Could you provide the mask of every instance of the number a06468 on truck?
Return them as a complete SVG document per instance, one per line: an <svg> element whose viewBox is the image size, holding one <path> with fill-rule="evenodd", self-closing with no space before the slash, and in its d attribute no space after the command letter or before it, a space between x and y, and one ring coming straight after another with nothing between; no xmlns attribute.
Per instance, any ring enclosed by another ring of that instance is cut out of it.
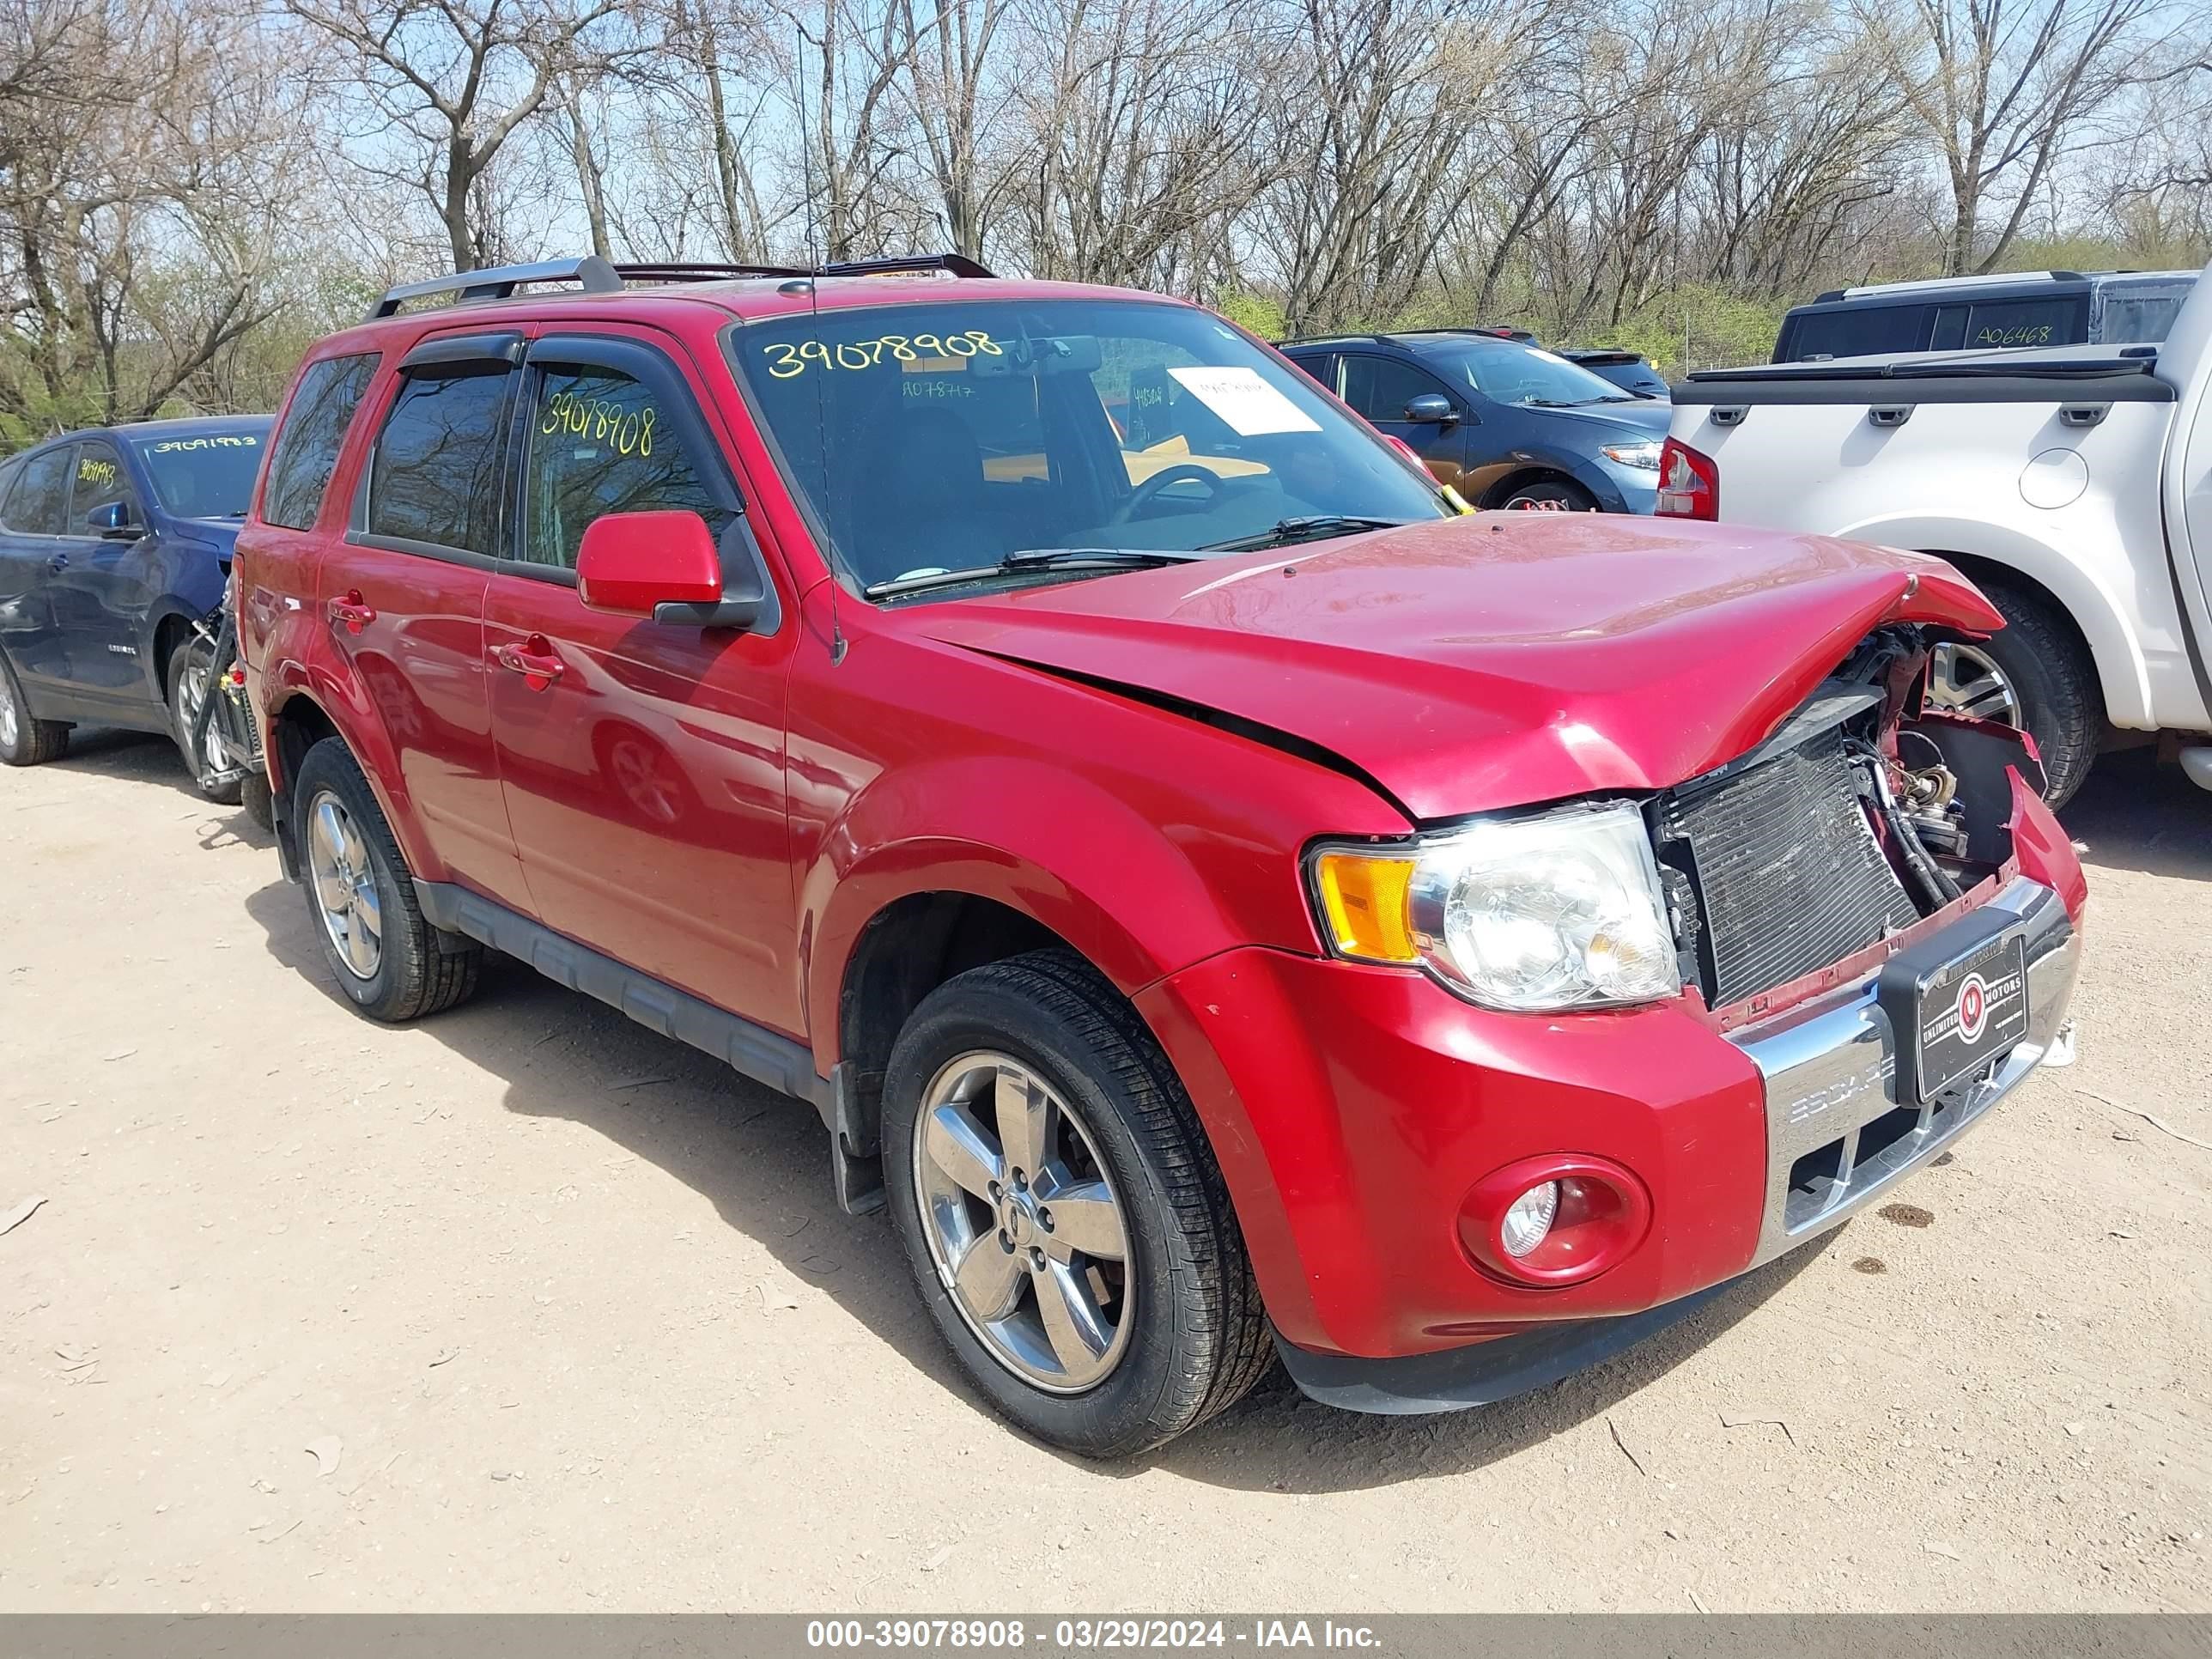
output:
<svg viewBox="0 0 2212 1659"><path fill-rule="evenodd" d="M1816 537L1589 515L1457 514L1422 472L1270 349L1205 310L1135 293L995 279L953 258L812 271L617 269L597 260L479 273L398 294L313 351L291 392L238 562L241 631L290 869L336 982L373 1017L428 1016L470 994L482 950L500 949L815 1106L842 1202L887 1211L930 1316L979 1394L1031 1434L1097 1455L1153 1446L1229 1406L1278 1358L1309 1394L1358 1410L1424 1412L1495 1401L1604 1357L1849 1217L1994 1109L2058 1041L2077 962L2084 884L2016 732L1926 707L1929 629L1980 634L2000 618L1943 563Z"/></svg>

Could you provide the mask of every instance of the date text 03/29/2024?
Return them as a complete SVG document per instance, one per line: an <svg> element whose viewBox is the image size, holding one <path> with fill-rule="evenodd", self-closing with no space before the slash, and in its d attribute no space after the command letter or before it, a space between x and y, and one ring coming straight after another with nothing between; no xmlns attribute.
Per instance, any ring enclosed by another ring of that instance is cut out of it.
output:
<svg viewBox="0 0 2212 1659"><path fill-rule="evenodd" d="M809 1649L1017 1649L1032 1646L1059 1650L1254 1648L1366 1650L1380 1645L1371 1626L1324 1619L1256 1618L1249 1620L1129 1618L1059 1619L1048 1625L1016 1619L810 1620L805 1633Z"/></svg>

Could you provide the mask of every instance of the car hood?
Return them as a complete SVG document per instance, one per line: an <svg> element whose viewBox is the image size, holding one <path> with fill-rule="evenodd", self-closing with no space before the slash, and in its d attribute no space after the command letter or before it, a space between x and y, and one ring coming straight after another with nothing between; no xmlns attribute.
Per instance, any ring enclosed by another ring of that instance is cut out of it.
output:
<svg viewBox="0 0 2212 1659"><path fill-rule="evenodd" d="M1621 437L1664 439L1673 411L1669 402L1640 398L1633 402L1538 409L1529 411L1551 420L1569 421L1592 429L1592 437L1598 441L1616 441Z"/></svg>
<svg viewBox="0 0 2212 1659"><path fill-rule="evenodd" d="M1760 742L1875 625L1901 619L1992 632L2002 621L1964 578L1937 560L1831 538L1618 515L1497 514L915 608L913 624L934 639L1203 718L1222 714L1257 739L1343 763L1421 821L1595 792L1660 789L1722 764Z"/></svg>

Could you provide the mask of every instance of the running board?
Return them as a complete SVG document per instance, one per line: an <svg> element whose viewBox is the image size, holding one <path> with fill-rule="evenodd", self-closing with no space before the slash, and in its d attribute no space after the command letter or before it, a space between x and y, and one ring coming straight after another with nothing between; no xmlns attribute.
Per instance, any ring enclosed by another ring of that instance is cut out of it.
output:
<svg viewBox="0 0 2212 1659"><path fill-rule="evenodd" d="M465 935L526 963L561 985L594 997L647 1028L723 1060L744 1077L812 1104L834 1133L836 1130L836 1091L830 1080L817 1075L811 1050L789 1036L731 1013L581 945L467 889L416 878L413 884L422 913L435 927Z"/></svg>

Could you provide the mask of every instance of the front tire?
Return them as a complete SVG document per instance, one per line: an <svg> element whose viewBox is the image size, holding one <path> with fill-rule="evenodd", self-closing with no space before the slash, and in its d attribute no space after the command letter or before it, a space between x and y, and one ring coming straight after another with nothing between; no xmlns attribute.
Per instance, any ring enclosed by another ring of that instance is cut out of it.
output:
<svg viewBox="0 0 2212 1659"><path fill-rule="evenodd" d="M301 763L292 794L298 803L295 831L313 929L338 988L367 1015L386 1023L404 1023L453 1006L473 993L480 973L482 950L475 942L441 933L423 918L404 859L362 770L341 739L331 737L314 744Z"/></svg>
<svg viewBox="0 0 2212 1659"><path fill-rule="evenodd" d="M882 1143L890 1207L927 1309L971 1382L996 1410L1039 1440L1091 1456L1125 1457L1161 1444L1242 1399L1273 1361L1262 1307L1224 1183L1185 1091L1135 1012L1079 957L1057 950L1031 953L960 974L926 997L894 1045L884 1089Z"/></svg>
<svg viewBox="0 0 2212 1659"><path fill-rule="evenodd" d="M2069 800L2087 776L2102 740L2106 713L2094 667L2081 639L2063 611L2038 592L2000 579L1977 578L1977 586L2005 619L2007 626L1985 640L1939 641L1931 661L1929 700L1936 707L2018 726L2033 735L2045 770L2045 799L2055 809Z"/></svg>
<svg viewBox="0 0 2212 1659"><path fill-rule="evenodd" d="M20 767L40 764L60 757L66 750L70 726L68 723L33 719L19 683L3 653L0 654L0 763Z"/></svg>
<svg viewBox="0 0 2212 1659"><path fill-rule="evenodd" d="M167 664L166 683L172 735L196 790L208 801L222 805L239 805L241 789L237 759L230 755L220 732L219 721L209 722L204 743L195 741L194 731L202 706L209 696L216 694L211 670L215 651L210 643L194 635L174 647Z"/></svg>
<svg viewBox="0 0 2212 1659"><path fill-rule="evenodd" d="M1577 483L1556 479L1536 479L1513 487L1497 502L1499 510L1596 512L1599 508L1595 498Z"/></svg>

